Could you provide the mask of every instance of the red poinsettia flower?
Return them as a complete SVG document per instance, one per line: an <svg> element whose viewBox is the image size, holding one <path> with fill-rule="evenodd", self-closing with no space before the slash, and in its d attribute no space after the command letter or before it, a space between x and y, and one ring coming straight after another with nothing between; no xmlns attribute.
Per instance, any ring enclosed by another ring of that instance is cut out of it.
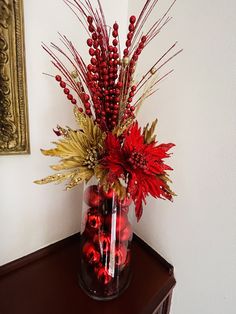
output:
<svg viewBox="0 0 236 314"><path fill-rule="evenodd" d="M109 183L113 183L116 179L124 179L127 183L127 191L131 196L135 204L135 210L138 221L141 217L143 209L143 201L145 204L145 198L149 194L156 198L170 199L171 201L172 197L166 182L162 179L164 174L166 176L166 170L171 170L173 169L163 162L163 159L169 157L168 150L175 145L173 143L157 145L156 141L149 144L145 143L145 139L136 121L125 133L122 140L111 133L108 133L105 143L105 149L107 153L102 162L102 166L109 171L107 179Z"/></svg>

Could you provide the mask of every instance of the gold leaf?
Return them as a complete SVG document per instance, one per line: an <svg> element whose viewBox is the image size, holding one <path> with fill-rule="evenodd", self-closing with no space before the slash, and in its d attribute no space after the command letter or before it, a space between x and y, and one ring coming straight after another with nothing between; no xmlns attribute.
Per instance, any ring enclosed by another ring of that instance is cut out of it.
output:
<svg viewBox="0 0 236 314"><path fill-rule="evenodd" d="M119 180L116 180L112 185L111 187L113 188L115 192L121 200L125 198L126 196L126 189L121 183Z"/></svg>
<svg viewBox="0 0 236 314"><path fill-rule="evenodd" d="M61 161L58 165L54 165L50 166L53 170L59 171L69 169L80 167L82 164L82 160L78 158L71 158L69 159L65 159Z"/></svg>
<svg viewBox="0 0 236 314"><path fill-rule="evenodd" d="M155 130L157 123L158 120L156 118L156 120L152 122L150 129L149 127L149 123L148 123L145 128L144 126L143 132L144 140L146 144L149 144L155 141L156 139L156 135L154 135Z"/></svg>

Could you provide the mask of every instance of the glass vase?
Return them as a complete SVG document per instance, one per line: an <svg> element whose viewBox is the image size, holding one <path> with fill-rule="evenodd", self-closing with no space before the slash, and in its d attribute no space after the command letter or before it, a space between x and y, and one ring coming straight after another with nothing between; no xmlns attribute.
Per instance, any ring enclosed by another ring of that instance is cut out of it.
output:
<svg viewBox="0 0 236 314"><path fill-rule="evenodd" d="M84 186L81 234L81 255L79 277L79 282L82 289L91 297L98 300L109 300L117 297L128 287L131 276L131 244L133 233L129 208L131 200L127 198L122 200L111 190L105 192L95 179L94 179Z"/></svg>

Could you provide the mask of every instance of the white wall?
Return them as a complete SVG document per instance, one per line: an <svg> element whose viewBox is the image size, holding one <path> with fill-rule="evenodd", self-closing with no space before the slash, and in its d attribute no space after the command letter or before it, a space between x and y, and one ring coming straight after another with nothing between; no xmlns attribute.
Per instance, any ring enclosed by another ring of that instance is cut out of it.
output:
<svg viewBox="0 0 236 314"><path fill-rule="evenodd" d="M65 193L63 185L50 185L40 186L33 184L34 179L39 179L51 173L49 166L57 161L43 156L40 152L40 148L48 148L52 146L50 142L57 139L52 130L57 124L75 126L72 111L72 105L64 98L63 94L54 79L44 76L41 72L56 73L50 63L48 55L41 49L41 41L48 43L52 41L58 43L57 31L69 36L80 47L82 55L87 55L86 38L81 37L83 31L73 14L61 0L40 1L34 0L24 0L26 56L30 133L31 155L25 156L8 156L0 158L0 170L1 176L0 187L1 193L0 216L0 265L4 264L64 238L79 231L80 225L81 187ZM115 4L109 0L104 0L103 4L108 16L107 20L110 25L115 20L121 21L121 32L124 33L124 26L126 29L127 1L122 0Z"/></svg>
<svg viewBox="0 0 236 314"><path fill-rule="evenodd" d="M236 292L235 288L236 274L236 195L235 191L236 183L236 91L235 87L236 77L236 41L235 36L236 22L235 18L236 8L236 0L221 1L183 0L177 2L172 12L174 19L148 51L140 63L140 70L146 67L152 58L177 39L184 51L172 64L175 69L174 75L161 84L159 92L145 104L139 118L143 124L157 116L159 120L158 136L161 142L173 141L177 145L169 163L175 169L171 176L174 182L173 187L178 195L172 203L150 199L140 222L136 227L138 234L175 266L177 285L174 291L172 314L236 314L235 306ZM128 3L130 14L137 11L143 4L143 0ZM171 1L160 1L156 12L162 12Z"/></svg>
<svg viewBox="0 0 236 314"><path fill-rule="evenodd" d="M159 120L158 136L161 142L173 141L178 145L174 150L174 155L169 162L175 169L172 176L174 182L173 186L178 195L173 204L162 201L149 200L140 223L135 228L140 235L175 266L177 284L174 294L172 314L234 314L236 246L235 224L236 220L235 209L236 205L235 180L235 125L236 115L235 102L236 98L235 81L236 77L235 50L235 21L236 5L234 0L223 1L183 0L178 2L173 10L174 20L162 34L155 45L150 46L140 63L140 70L146 68L152 58L178 39L185 52L173 62L176 73L163 83L158 94L145 104L139 117L142 124L157 116ZM47 1L25 0L26 61L27 65L30 129L31 143L31 156L21 156L1 157L0 169L1 173L0 248L0 265L29 253L79 231L81 189L63 193L62 185L37 186L31 183L35 179L46 175L51 171L48 167L54 161L41 155L38 148L49 147L49 142L55 139L50 130L58 123L62 125L73 125L73 118L69 105L54 81L41 75L42 71L52 72L49 66L48 58L40 47L40 42L55 41L57 31L67 34L75 41L81 42L81 34L76 21L70 11L66 9L62 1L53 0ZM128 0L117 1L103 1L111 21L113 16L125 27ZM145 0L136 0L129 3L130 12L137 11ZM167 5L167 1L161 0L159 7L160 12Z"/></svg>

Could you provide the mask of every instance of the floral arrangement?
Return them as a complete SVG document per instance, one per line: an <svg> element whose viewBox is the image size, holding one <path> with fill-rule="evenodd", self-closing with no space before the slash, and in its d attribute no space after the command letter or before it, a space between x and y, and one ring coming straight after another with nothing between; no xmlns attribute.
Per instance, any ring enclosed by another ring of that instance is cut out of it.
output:
<svg viewBox="0 0 236 314"><path fill-rule="evenodd" d="M93 7L89 0L64 0L76 16L88 35L87 44L91 62L87 65L73 43L65 36L60 35L61 40L64 45L64 49L54 44L49 47L43 44L43 47L52 58L52 62L59 72L55 78L67 98L73 104L75 118L78 123L78 129L65 128L58 126L54 131L59 138L54 149L42 150L43 155L60 157L60 161L57 165L53 165L52 169L58 172L43 179L35 181L35 183L42 184L53 182L60 183L67 180L66 188L71 189L83 181L88 182L94 175L97 179L104 192L112 191L121 199L131 198L134 202L136 216L139 221L143 211L143 204L148 195L158 198L172 200L174 195L169 186L170 180L167 171L172 170L164 161L170 156L169 151L175 144L159 144L154 134L157 120L142 129L136 119L137 114L144 101L156 92L158 84L174 70L168 71L163 75L159 76L160 70L182 50L173 53L176 43L169 48L140 79L136 79L136 66L140 58L141 53L168 23L172 19L168 15L175 1L171 5L162 17L156 20L147 32L143 31L147 20L157 4L158 0L147 0L138 17L130 16L125 50L121 50L119 35L119 26L116 21L111 28L107 25L101 3L97 0L97 8Z"/></svg>

